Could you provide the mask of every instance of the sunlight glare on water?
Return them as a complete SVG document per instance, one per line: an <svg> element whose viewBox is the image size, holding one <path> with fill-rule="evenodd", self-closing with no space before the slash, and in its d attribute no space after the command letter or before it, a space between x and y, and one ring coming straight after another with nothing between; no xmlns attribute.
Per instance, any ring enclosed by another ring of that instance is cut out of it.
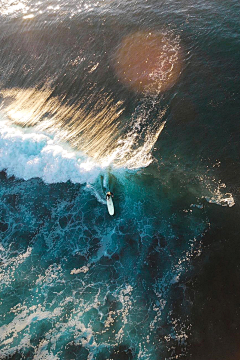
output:
<svg viewBox="0 0 240 360"><path fill-rule="evenodd" d="M114 57L116 73L122 82L134 90L142 92L145 91L151 93L163 92L173 86L177 80L181 72L182 63L180 43L178 37L174 37L166 32L167 33L162 33L154 31L144 32L143 30L126 36L122 41Z"/></svg>

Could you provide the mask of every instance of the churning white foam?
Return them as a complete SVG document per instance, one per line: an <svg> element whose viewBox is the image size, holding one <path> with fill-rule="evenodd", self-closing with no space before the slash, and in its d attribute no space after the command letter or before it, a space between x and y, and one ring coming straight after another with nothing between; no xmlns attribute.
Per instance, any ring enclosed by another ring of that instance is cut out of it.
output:
<svg viewBox="0 0 240 360"><path fill-rule="evenodd" d="M13 175L19 178L26 180L36 177L42 178L47 183L65 182L69 180L74 183L79 183L94 182L100 173L102 169L94 160L78 151L75 151L65 144L60 143L56 135L50 136L39 132L33 128L30 130L14 126L6 119L0 120L0 171L5 170L9 177Z"/></svg>

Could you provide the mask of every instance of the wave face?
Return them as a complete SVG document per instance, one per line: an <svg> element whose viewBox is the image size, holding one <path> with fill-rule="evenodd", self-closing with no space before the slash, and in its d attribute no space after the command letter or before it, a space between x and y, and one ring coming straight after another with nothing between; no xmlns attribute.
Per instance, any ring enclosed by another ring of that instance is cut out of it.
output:
<svg viewBox="0 0 240 360"><path fill-rule="evenodd" d="M17 2L3 0L0 5L0 286L0 359L69 360L108 360L211 359L225 360L238 353L239 337L229 324L240 325L239 310L234 296L238 293L238 276L239 240L239 145L237 116L239 112L237 103L239 60L239 3L227 1L217 6L201 1L185 4L175 0L161 4L157 1L90 0L50 1L21 0ZM105 195L108 190L114 193L115 217L110 217L107 211ZM232 304L229 314L225 304Z"/></svg>
<svg viewBox="0 0 240 360"><path fill-rule="evenodd" d="M78 105L83 107L77 110L75 105L63 105L58 98L51 96L52 92L48 90L39 91L35 89L21 90L16 88L2 91L2 105L4 112L13 123L23 127L34 127L37 132L46 132L53 135L60 141L69 143L74 149L78 150L92 158L101 166L104 167L111 165L115 167L123 167L127 169L131 169L148 166L152 161L151 151L161 132L165 123L162 119L167 110L159 110L154 121L149 123L149 119L151 112L156 104L156 100L151 98L139 105L130 119L120 122L119 117L123 111L121 102L114 104L108 95L101 93L94 94L98 99L93 109L89 110L91 106L91 99L84 105L84 101ZM150 109L145 105L146 101L151 103Z"/></svg>

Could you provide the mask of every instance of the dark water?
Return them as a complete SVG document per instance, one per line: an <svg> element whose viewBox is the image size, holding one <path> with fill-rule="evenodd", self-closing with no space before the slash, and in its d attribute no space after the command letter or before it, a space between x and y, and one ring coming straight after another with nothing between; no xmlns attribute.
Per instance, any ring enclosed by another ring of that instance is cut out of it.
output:
<svg viewBox="0 0 240 360"><path fill-rule="evenodd" d="M47 1L22 1L16 2L2 1L0 7L0 70L1 82L0 145L0 280L0 359L53 359L110 360L151 359L236 360L240 358L240 254L239 239L240 155L239 130L240 8L238 1L136 1ZM120 79L116 67L116 54L125 38L132 34L145 34L151 32L163 35L171 42L174 51L179 50L180 72L173 85L156 93L141 92ZM115 217L108 216L105 200L106 190L114 192Z"/></svg>

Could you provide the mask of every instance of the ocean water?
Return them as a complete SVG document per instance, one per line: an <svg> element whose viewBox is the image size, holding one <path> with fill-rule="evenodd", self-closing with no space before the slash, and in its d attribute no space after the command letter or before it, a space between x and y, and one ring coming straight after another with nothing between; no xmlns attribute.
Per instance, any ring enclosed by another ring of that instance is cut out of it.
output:
<svg viewBox="0 0 240 360"><path fill-rule="evenodd" d="M239 243L240 151L239 101L240 41L240 5L237 0L189 1L122 0L18 1L1 0L0 5L0 294L0 359L69 360L171 360L175 359L210 360L239 360L240 354L240 249ZM105 194L109 190L114 193L115 217L108 216ZM156 56L161 62L153 70L149 66L156 63ZM145 75L139 78L140 70Z"/></svg>

